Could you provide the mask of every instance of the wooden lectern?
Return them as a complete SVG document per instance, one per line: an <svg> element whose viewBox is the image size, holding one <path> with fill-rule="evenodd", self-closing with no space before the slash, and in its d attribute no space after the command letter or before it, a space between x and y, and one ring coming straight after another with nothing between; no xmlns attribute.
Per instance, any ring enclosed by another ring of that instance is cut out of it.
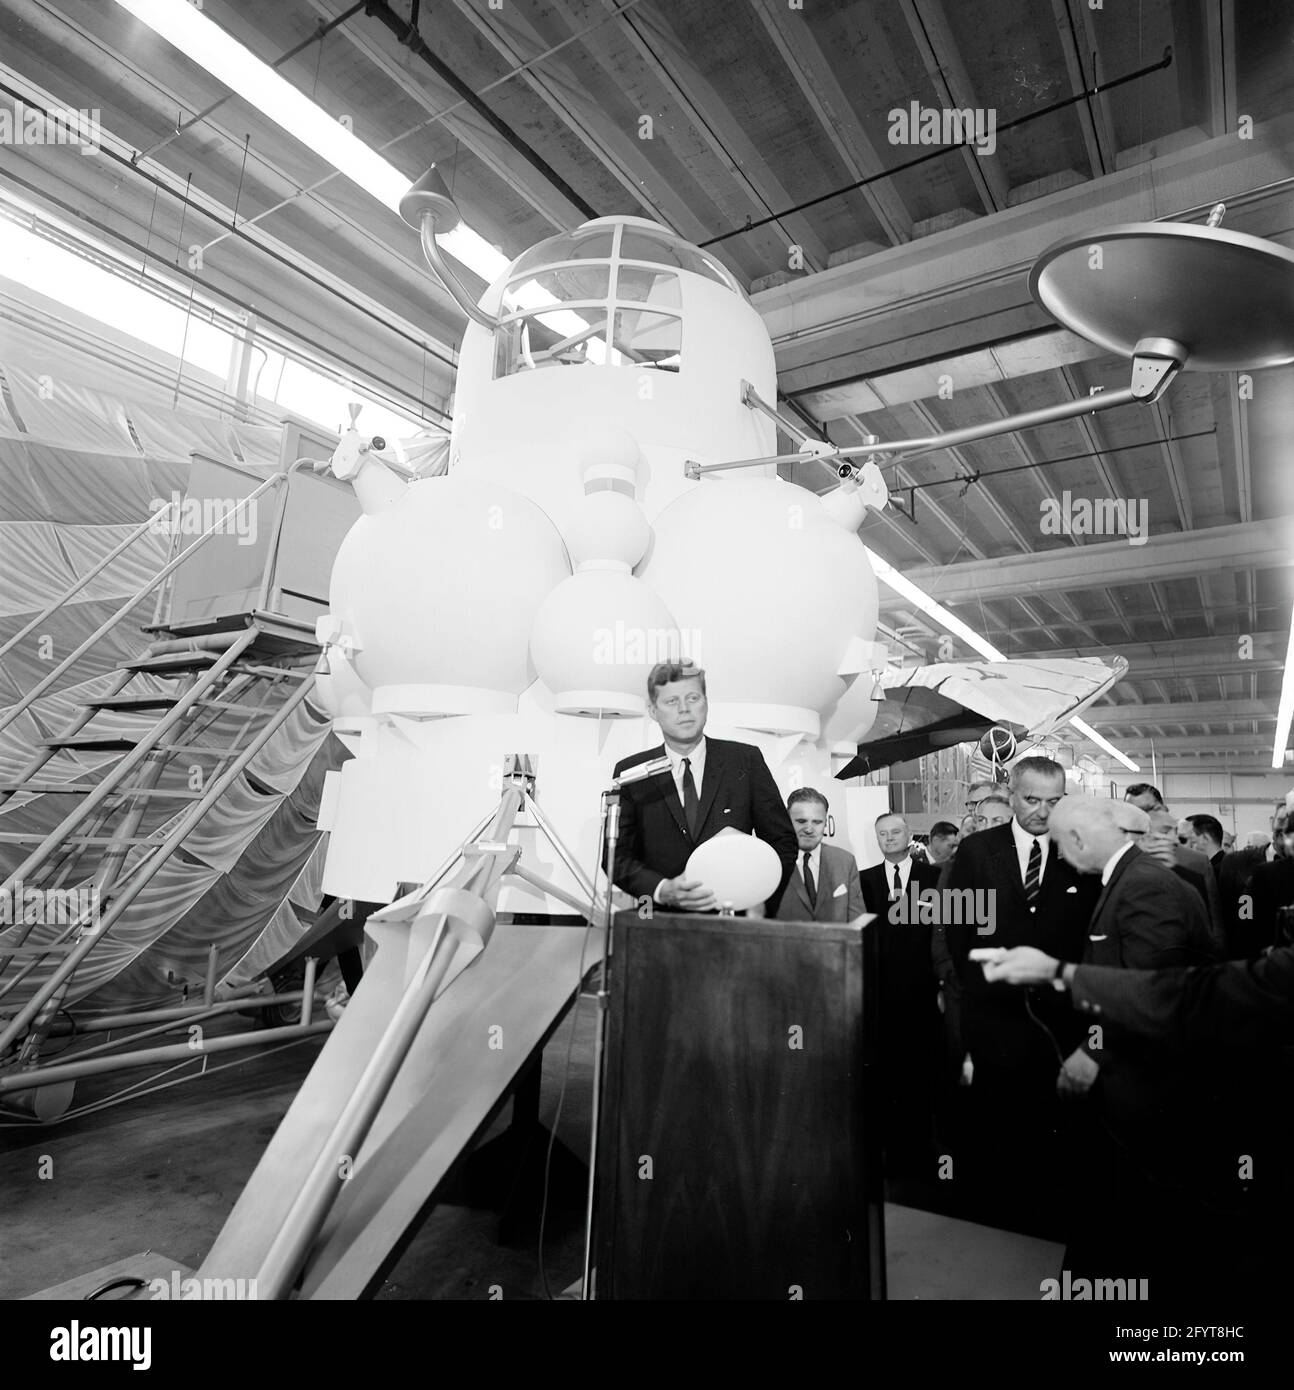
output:
<svg viewBox="0 0 1294 1390"><path fill-rule="evenodd" d="M646 919L626 910L614 918L609 968L607 1036L597 1162L594 1293L598 1299L880 1299L884 1297L883 1187L875 1108L874 1002L864 995L876 978L868 916L846 926L661 912Z"/></svg>

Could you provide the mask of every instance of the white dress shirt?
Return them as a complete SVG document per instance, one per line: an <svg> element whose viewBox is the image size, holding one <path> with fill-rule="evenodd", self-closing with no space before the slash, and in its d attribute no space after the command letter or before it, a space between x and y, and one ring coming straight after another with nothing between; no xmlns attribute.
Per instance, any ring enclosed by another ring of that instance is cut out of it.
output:
<svg viewBox="0 0 1294 1390"><path fill-rule="evenodd" d="M697 746L689 753L679 753L666 744L665 753L670 760L671 772L680 803L683 803L683 778L684 774L683 759L688 757L699 804L701 796L706 753L706 741L703 736ZM659 903L663 879L653 893L653 899Z"/></svg>
<svg viewBox="0 0 1294 1390"><path fill-rule="evenodd" d="M1111 855L1104 865L1101 876L1102 886L1108 885L1114 869L1120 859L1127 851L1133 847L1133 843L1130 839Z"/></svg>
<svg viewBox="0 0 1294 1390"><path fill-rule="evenodd" d="M821 844L813 850L808 852L810 871L814 879L815 887L821 887ZM803 876L805 851L797 848L797 860L802 880Z"/></svg>
<svg viewBox="0 0 1294 1390"><path fill-rule="evenodd" d="M1039 884L1043 882L1050 858L1049 850L1050 840L1048 832L1035 836L1022 829L1016 821L1012 820L1011 827L1016 849L1022 883L1027 882L1027 868L1034 841L1038 842L1042 858L1040 867Z"/></svg>
<svg viewBox="0 0 1294 1390"><path fill-rule="evenodd" d="M911 855L907 854L904 858L896 863L885 860L882 865L885 876L888 897L894 898L895 894L894 881L894 871L897 866L900 872L902 885L900 896L906 895L913 865Z"/></svg>
<svg viewBox="0 0 1294 1390"><path fill-rule="evenodd" d="M671 763L671 771L680 801L683 802L683 780L684 774L683 759L688 757L699 803L701 797L706 756L706 741L704 737L690 753L680 753L666 745L665 752Z"/></svg>

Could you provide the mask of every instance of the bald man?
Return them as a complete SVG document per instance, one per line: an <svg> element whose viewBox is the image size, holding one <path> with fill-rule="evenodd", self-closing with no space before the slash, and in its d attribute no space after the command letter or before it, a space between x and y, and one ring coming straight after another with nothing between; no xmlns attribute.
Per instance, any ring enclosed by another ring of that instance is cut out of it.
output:
<svg viewBox="0 0 1294 1390"><path fill-rule="evenodd" d="M1085 1101L1094 1111L1084 1139L1091 1149L1082 1168L1091 1174L1076 1250L1073 1245L1066 1266L1099 1269L1121 1256L1142 1263L1137 1278L1159 1269L1164 1226L1184 1216L1205 1178L1198 1170L1200 1121L1208 1114L1210 1086L1206 1078L1154 1046L1111 1023L1097 1022L1061 1066L1057 1084L1060 1095ZM1220 959L1202 899L1180 877L1134 844L1145 812L1105 799L1068 796L1052 812L1050 830L1061 857L1080 873L1101 876L1102 889L1089 925L1081 964L1140 970L1211 964Z"/></svg>

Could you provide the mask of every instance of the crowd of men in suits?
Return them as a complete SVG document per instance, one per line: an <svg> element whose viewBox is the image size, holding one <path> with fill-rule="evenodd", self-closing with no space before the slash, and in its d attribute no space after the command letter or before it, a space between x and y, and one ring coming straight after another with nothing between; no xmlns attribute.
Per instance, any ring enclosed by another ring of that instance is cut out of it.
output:
<svg viewBox="0 0 1294 1390"><path fill-rule="evenodd" d="M1294 1101L1284 1045L1294 1038L1294 945L1283 937L1281 909L1294 905L1294 826L1278 815L1270 843L1226 853L1221 824L1205 813L1176 819L1148 783L1129 787L1122 801L1067 796L1064 767L1042 756L1017 759L1008 784L973 784L962 824L939 821L918 853L905 818L891 811L875 821L882 861L860 873L852 853L825 842L831 808L822 791L800 787L785 805L757 748L705 737L705 673L687 663L661 664L648 680L649 713L661 725L664 744L620 763L616 775L646 761L668 758L670 773L625 788L615 879L626 891L679 910L715 911L714 895L684 875L692 848L725 827L756 834L776 850L783 872L765 915L791 920L848 922L870 912L878 935L879 1017L887 1175L952 1179L962 1213L991 1224L1067 1241L1066 1267L1077 1276L1148 1278L1159 1295L1178 1294L1220 1274L1232 1290L1270 1278L1273 1220L1288 1221L1294 1185L1287 1149Z"/></svg>

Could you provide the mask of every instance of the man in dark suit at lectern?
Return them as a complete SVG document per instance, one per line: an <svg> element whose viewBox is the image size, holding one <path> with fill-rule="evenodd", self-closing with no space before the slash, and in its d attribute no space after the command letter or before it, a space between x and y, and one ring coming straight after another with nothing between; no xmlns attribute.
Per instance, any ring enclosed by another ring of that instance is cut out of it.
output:
<svg viewBox="0 0 1294 1390"><path fill-rule="evenodd" d="M829 805L824 795L813 788L801 787L792 792L787 802L787 809L798 840L798 861L776 913L780 920L845 923L854 921L865 912L857 863L853 854L839 847L824 843L823 837L827 827Z"/></svg>
<svg viewBox="0 0 1294 1390"><path fill-rule="evenodd" d="M697 846L727 828L754 835L772 845L783 865L780 879L766 906L767 916L775 916L795 864L797 839L779 791L759 749L753 745L704 737L708 709L704 671L689 661L657 663L648 676L648 713L661 727L665 743L619 761L613 772L617 778L642 763L668 759L669 768L621 788L619 837L615 863L615 884L638 899L650 899L669 909L704 912L720 907L708 886L685 877L686 862Z"/></svg>

